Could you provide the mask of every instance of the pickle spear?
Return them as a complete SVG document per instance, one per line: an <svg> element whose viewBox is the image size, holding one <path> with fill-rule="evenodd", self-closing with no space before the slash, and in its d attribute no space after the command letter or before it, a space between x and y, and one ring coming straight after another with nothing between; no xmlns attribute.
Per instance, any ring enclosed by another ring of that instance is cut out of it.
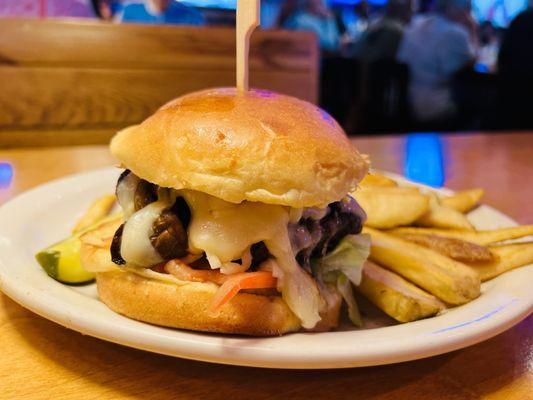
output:
<svg viewBox="0 0 533 400"><path fill-rule="evenodd" d="M36 259L41 266L50 277L62 283L77 285L89 283L93 281L95 277L94 273L86 271L82 266L80 260L80 246L81 248L80 236L100 226L101 224L122 218L121 213L103 218L92 225L80 231L64 240L53 245L43 250L36 254Z"/></svg>

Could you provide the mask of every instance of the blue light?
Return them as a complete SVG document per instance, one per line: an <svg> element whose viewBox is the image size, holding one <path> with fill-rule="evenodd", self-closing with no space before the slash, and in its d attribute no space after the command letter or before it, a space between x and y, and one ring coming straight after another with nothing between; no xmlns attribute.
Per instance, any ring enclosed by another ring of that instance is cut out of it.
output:
<svg viewBox="0 0 533 400"><path fill-rule="evenodd" d="M329 0L329 4L331 5L348 6L353 6L358 4L362 1L360 0ZM373 5L381 6L386 4L387 0L368 0L368 4L369 3Z"/></svg>
<svg viewBox="0 0 533 400"><path fill-rule="evenodd" d="M407 178L413 181L425 184L434 187L442 187L445 179L444 172L444 162L442 146L440 136L434 133L418 133L408 135L405 151L405 164L404 173Z"/></svg>
<svg viewBox="0 0 533 400"><path fill-rule="evenodd" d="M6 188L10 186L13 176L13 168L11 164L6 162L0 162L0 188Z"/></svg>
<svg viewBox="0 0 533 400"><path fill-rule="evenodd" d="M476 72L483 73L489 73L490 71L489 67L486 65L481 63L477 63L474 65L474 69Z"/></svg>
<svg viewBox="0 0 533 400"><path fill-rule="evenodd" d="M362 0L330 0L330 3L334 4L349 5L353 5L357 4Z"/></svg>
<svg viewBox="0 0 533 400"><path fill-rule="evenodd" d="M514 298L506 304L502 305L491 311L477 318L455 325L438 330L433 332L433 334L438 334L448 332L454 330L485 320L502 311L506 308L512 305L518 301L518 298Z"/></svg>
<svg viewBox="0 0 533 400"><path fill-rule="evenodd" d="M335 126L335 121L331 115L324 110L320 108L318 108L320 114L322 119L326 122L331 126Z"/></svg>
<svg viewBox="0 0 533 400"><path fill-rule="evenodd" d="M178 0L180 2L190 6L198 7L211 8L232 9L236 9L237 0Z"/></svg>

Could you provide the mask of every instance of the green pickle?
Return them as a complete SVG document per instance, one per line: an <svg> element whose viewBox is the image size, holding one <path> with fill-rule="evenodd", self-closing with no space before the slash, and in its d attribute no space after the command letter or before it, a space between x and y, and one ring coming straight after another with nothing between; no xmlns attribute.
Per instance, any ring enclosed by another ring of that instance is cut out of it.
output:
<svg viewBox="0 0 533 400"><path fill-rule="evenodd" d="M89 283L93 281L95 277L94 273L86 271L81 265L79 252L81 244L78 234L43 250L36 255L36 259L49 276L60 282L70 284L80 284Z"/></svg>
<svg viewBox="0 0 533 400"><path fill-rule="evenodd" d="M76 233L72 236L45 249L36 254L36 260L50 277L62 283L74 285L86 284L92 282L95 278L95 274L84 269L81 264L80 255L80 246L81 248L80 236L104 223L121 217L119 215L115 215L105 218L93 225L81 231Z"/></svg>

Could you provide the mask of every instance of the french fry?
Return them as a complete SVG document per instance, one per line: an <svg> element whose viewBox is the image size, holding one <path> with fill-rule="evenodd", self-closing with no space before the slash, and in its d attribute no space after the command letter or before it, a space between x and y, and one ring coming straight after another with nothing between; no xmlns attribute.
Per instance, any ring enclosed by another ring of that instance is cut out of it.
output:
<svg viewBox="0 0 533 400"><path fill-rule="evenodd" d="M411 234L418 234L435 235L443 237L449 237L458 239L484 246L490 244L524 237L533 235L533 225L526 225L522 226L519 226L507 228L502 228L494 230L476 231L434 229L410 227L398 228L389 231L387 232L396 235Z"/></svg>
<svg viewBox="0 0 533 400"><path fill-rule="evenodd" d="M366 175L365 178L358 184L362 187L370 186L375 187L398 187L397 183L392 179L380 174L371 172Z"/></svg>
<svg viewBox="0 0 533 400"><path fill-rule="evenodd" d="M429 207L429 211L420 218L414 222L416 225L428 227L433 227L449 229L455 229L474 230L472 225L462 213L446 206L440 204L437 197L430 193Z"/></svg>
<svg viewBox="0 0 533 400"><path fill-rule="evenodd" d="M94 201L87 211L85 213L78 221L72 231L74 233L78 232L82 230L87 227L92 225L107 215L108 215L114 204L116 199L115 195L106 195Z"/></svg>
<svg viewBox="0 0 533 400"><path fill-rule="evenodd" d="M363 188L363 190L366 190L371 191L375 193L381 193L393 195L396 194L420 194L425 196L425 194L422 194L418 188L413 186L401 186L396 187L371 187Z"/></svg>
<svg viewBox="0 0 533 400"><path fill-rule="evenodd" d="M478 264L471 264L472 266L480 276L482 281L486 281L491 279L513 269L533 263L533 242L527 242L525 243L519 243L504 245L490 247L491 251L495 253L498 257L496 260L490 263Z"/></svg>
<svg viewBox="0 0 533 400"><path fill-rule="evenodd" d="M381 188L363 189L359 190L352 194L367 214L367 218L366 225L376 228L385 229L411 224L428 210L428 198L415 190L404 191L403 188Z"/></svg>
<svg viewBox="0 0 533 400"><path fill-rule="evenodd" d="M418 244L438 252L455 260L467 263L477 263L494 261L498 258L486 247L459 239L428 234L404 233L395 234L404 239Z"/></svg>
<svg viewBox="0 0 533 400"><path fill-rule="evenodd" d="M365 227L362 231L370 234L372 239L370 260L375 262L393 271L449 304L456 305L467 303L480 295L480 279L477 273L470 267L419 245L380 231Z"/></svg>
<svg viewBox="0 0 533 400"><path fill-rule="evenodd" d="M460 191L456 192L453 196L443 197L440 199L440 203L444 206L446 206L462 213L467 213L478 205L480 201L484 194L484 190L479 188L475 189Z"/></svg>
<svg viewBox="0 0 533 400"><path fill-rule="evenodd" d="M446 307L440 300L419 288L398 275L381 267L374 263L367 261L364 265L361 282L357 289L361 293L375 305L391 317L400 322L409 322L432 316Z"/></svg>

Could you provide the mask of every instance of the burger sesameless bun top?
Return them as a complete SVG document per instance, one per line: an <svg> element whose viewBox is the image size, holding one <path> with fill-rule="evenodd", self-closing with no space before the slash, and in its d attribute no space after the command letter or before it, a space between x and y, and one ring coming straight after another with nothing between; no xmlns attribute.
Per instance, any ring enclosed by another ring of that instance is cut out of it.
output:
<svg viewBox="0 0 533 400"><path fill-rule="evenodd" d="M127 128L117 134L112 140L111 151L125 166L138 176L159 186L200 191L233 203L239 203L245 200L294 207L322 207L340 199L353 189L368 171L368 162L354 147L334 119L316 106L289 96L261 90L239 93L233 88L219 88L192 93L176 99L163 106L152 116L139 125Z"/></svg>

